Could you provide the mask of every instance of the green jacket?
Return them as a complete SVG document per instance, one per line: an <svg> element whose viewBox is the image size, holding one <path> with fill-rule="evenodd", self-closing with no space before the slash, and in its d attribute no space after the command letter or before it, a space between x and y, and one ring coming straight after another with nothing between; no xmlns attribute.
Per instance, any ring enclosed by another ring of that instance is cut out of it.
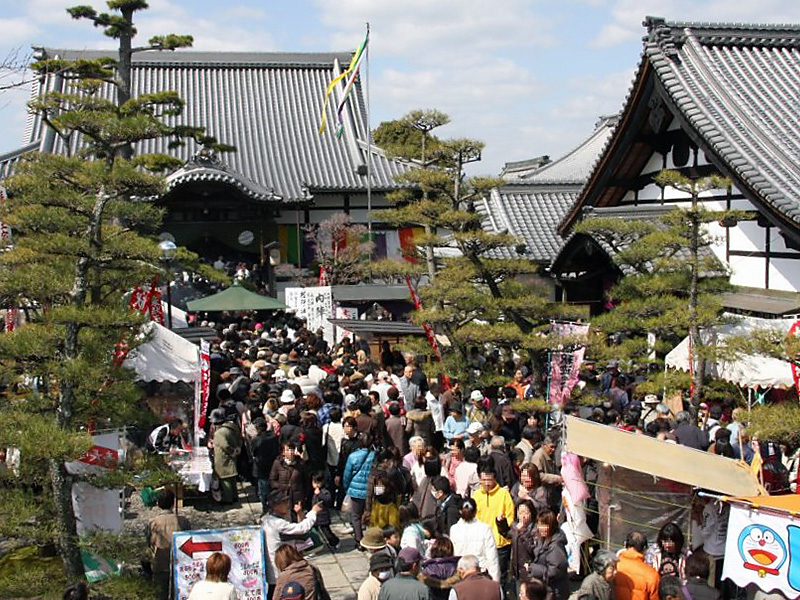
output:
<svg viewBox="0 0 800 600"><path fill-rule="evenodd" d="M213 455L214 459L214 473L221 479L238 476L236 461L242 446L242 439L240 431L235 422L228 421L216 428L213 439L214 451Z"/></svg>

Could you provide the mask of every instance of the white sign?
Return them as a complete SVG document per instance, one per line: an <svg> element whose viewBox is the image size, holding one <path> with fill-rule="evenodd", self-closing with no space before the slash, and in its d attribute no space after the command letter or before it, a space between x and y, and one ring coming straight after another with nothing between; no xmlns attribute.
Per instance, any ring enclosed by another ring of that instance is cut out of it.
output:
<svg viewBox="0 0 800 600"><path fill-rule="evenodd" d="M323 337L331 346L335 343L334 336L334 326L327 320L334 316L331 286L322 286L318 287L294 288L285 288L285 303L289 308L294 310L297 317L306 320L308 329L313 332L319 328L323 329Z"/></svg>
<svg viewBox="0 0 800 600"><path fill-rule="evenodd" d="M211 530L178 532L173 534L173 569L175 596L176 600L187 600L193 584L205 578L205 568L208 557L214 552L226 553L231 559L231 570L227 580L237 589L239 600L267 600L267 591L264 543L260 526Z"/></svg>
<svg viewBox="0 0 800 600"><path fill-rule="evenodd" d="M354 307L348 307L336 306L336 319L348 319L357 320L359 317L358 309ZM349 337L352 342L354 335L349 330L336 326L335 339L337 344L345 337Z"/></svg>
<svg viewBox="0 0 800 600"><path fill-rule="evenodd" d="M725 557L722 577L730 579L740 587L745 587L752 583L765 592L777 590L787 598L797 598L800 594L800 520L787 515L783 516L749 507L732 506L730 510L725 549Z"/></svg>

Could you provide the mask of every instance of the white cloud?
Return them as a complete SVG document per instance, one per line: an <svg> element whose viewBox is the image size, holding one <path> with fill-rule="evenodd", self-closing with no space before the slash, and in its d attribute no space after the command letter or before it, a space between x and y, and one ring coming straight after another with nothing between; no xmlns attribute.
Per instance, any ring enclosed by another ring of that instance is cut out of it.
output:
<svg viewBox="0 0 800 600"><path fill-rule="evenodd" d="M20 18L0 18L0 29L3 33L3 45L7 47L10 46L16 46L24 43L38 31L37 27L26 19Z"/></svg>
<svg viewBox="0 0 800 600"><path fill-rule="evenodd" d="M506 48L530 48L554 43L553 23L543 15L534 13L529 2L522 0L497 0L490 3L483 0L409 0L405 2L376 2L372 0L315 0L321 11L321 21L333 29L332 42L334 48L350 48L368 21L372 27L374 49L388 55L422 63L447 60L461 56L484 54L488 51Z"/></svg>

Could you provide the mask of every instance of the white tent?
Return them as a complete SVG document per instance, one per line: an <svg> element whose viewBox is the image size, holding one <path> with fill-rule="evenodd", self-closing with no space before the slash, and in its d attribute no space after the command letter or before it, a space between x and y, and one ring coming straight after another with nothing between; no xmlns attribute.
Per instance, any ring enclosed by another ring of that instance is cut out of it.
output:
<svg viewBox="0 0 800 600"><path fill-rule="evenodd" d="M143 326L141 335L149 337L148 341L132 350L124 362L124 366L135 370L138 380L148 381L193 382L199 377L200 369L199 351L197 346L170 330L155 322L149 322Z"/></svg>
<svg viewBox="0 0 800 600"><path fill-rule="evenodd" d="M706 374L712 377L722 379L746 388L770 388L785 389L795 386L790 363L774 358L762 355L741 355L732 359L720 358L706 361ZM731 337L746 336L756 331L773 330L785 335L794 323L795 319L766 319L754 317L736 317L740 319L737 323L703 330L700 335L706 345L724 346L726 339ZM665 357L666 366L684 371L690 371L689 345L688 336Z"/></svg>

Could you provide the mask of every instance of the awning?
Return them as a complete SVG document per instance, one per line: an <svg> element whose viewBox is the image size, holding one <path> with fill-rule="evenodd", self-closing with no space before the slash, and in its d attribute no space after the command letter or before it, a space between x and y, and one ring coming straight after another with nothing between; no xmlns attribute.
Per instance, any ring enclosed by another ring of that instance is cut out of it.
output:
<svg viewBox="0 0 800 600"><path fill-rule="evenodd" d="M692 486L734 496L757 496L766 493L746 463L695 449L585 420L570 415L566 417L566 430L565 449L581 456Z"/></svg>
<svg viewBox="0 0 800 600"><path fill-rule="evenodd" d="M743 313L751 313L771 317L800 314L800 294L753 288L740 287L733 292L722 294L721 303L725 309Z"/></svg>
<svg viewBox="0 0 800 600"><path fill-rule="evenodd" d="M409 289L406 285L388 285L368 284L366 285L344 285L332 286L331 290L334 301L341 303L346 302L357 303L364 302L411 301Z"/></svg>
<svg viewBox="0 0 800 600"><path fill-rule="evenodd" d="M390 335L394 336L415 335L425 335L424 329L411 323L381 320L339 319L332 319L327 319L331 324L356 334L361 335L371 334L376 335Z"/></svg>
<svg viewBox="0 0 800 600"><path fill-rule="evenodd" d="M240 285L236 279L232 286L216 294L195 300L187 301L187 309L192 312L199 312L266 310L284 310L288 307L274 298L257 294L248 290Z"/></svg>
<svg viewBox="0 0 800 600"><path fill-rule="evenodd" d="M730 359L719 358L715 360L709 359L705 362L707 376L728 381L743 387L787 389L795 385L790 363L772 357L761 355L740 355ZM704 344L724 346L726 338L746 336L755 331L772 329L787 334L795 319L765 319L747 316L739 318L735 324L721 326L703 330L701 336ZM690 371L689 336L665 356L665 366L685 371Z"/></svg>
<svg viewBox="0 0 800 600"><path fill-rule="evenodd" d="M200 368L199 351L196 345L157 323L152 321L142 326L142 335L150 337L148 341L132 350L122 365L135 371L137 380L146 381L193 382L199 376Z"/></svg>

